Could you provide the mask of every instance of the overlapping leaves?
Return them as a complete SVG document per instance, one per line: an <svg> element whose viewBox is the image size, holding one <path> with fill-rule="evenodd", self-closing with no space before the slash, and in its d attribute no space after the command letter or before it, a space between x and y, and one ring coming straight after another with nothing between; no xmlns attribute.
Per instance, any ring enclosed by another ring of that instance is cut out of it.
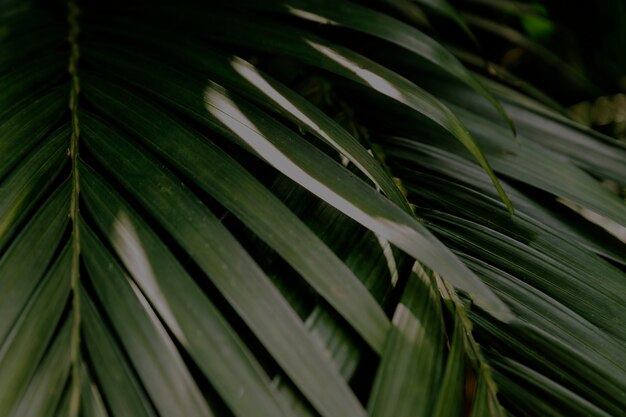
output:
<svg viewBox="0 0 626 417"><path fill-rule="evenodd" d="M98 4L70 5L69 27L82 32L65 43L64 7L31 3L9 8L1 14L0 115L0 414L10 416L208 416L213 415L258 416L421 416L502 415L503 406L514 413L566 415L618 415L624 408L625 294L624 245L588 225L566 223L554 209L552 194L578 203L624 224L626 207L588 174L621 181L623 150L561 118L511 100L501 102L434 40L388 14L358 4L277 1L262 5L241 1L228 5L184 4L149 8ZM376 134L363 142L300 94L296 85L266 63L278 56L298 71L319 74L368 98L351 103L355 109L388 106L379 123L374 116L366 127ZM309 25L309 21L341 26L403 47L402 56L430 62L466 85L456 90L429 78L395 72L336 40L342 37ZM505 109L520 126L521 137L516 142L501 124ZM490 168L524 186L502 188ZM475 114L478 102L494 113L490 119ZM77 79L67 80L68 54L71 73L78 63ZM570 149L572 140L592 151ZM602 154L611 154L611 164L601 164ZM74 260L79 260L80 279L75 279ZM519 213L511 215L509 197ZM402 179L402 190L389 173ZM558 143L543 139L550 132Z"/></svg>

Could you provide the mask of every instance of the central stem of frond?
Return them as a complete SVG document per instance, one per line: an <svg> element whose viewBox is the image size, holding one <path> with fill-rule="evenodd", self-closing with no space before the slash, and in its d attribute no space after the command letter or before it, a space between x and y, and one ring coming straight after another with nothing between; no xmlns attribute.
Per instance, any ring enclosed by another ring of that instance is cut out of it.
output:
<svg viewBox="0 0 626 417"><path fill-rule="evenodd" d="M78 103L80 87L78 75L79 47L77 41L80 30L78 23L78 19L80 12L75 0L68 0L68 41L70 48L70 55L68 69L70 80L69 108L71 115L71 134L69 152L71 160L72 194L70 205L70 215L72 222L72 233L71 237L72 253L71 279L72 297L72 315L71 354L72 377L70 407L70 417L78 416L80 406L80 328L81 324L80 303L80 240L79 217L79 197L80 189L78 159L79 155L79 140L80 134L78 114Z"/></svg>

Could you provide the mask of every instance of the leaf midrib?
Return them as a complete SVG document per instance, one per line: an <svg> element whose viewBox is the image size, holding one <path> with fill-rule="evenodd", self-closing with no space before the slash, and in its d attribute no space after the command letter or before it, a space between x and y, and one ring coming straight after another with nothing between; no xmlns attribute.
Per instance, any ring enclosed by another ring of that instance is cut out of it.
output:
<svg viewBox="0 0 626 417"><path fill-rule="evenodd" d="M80 337L81 318L80 313L80 269L79 265L80 259L79 199L80 188L78 167L79 145L79 139L80 133L78 115L78 98L80 87L78 74L79 50L77 39L80 32L78 21L80 10L75 0L69 0L67 5L68 11L67 19L68 25L68 41L70 49L68 68L70 79L69 107L71 115L71 134L69 150L69 155L71 159L71 172L72 190L69 216L72 221L71 244L72 258L71 263L70 282L72 293L72 318L70 355L71 361L71 374L70 417L78 416L80 400Z"/></svg>

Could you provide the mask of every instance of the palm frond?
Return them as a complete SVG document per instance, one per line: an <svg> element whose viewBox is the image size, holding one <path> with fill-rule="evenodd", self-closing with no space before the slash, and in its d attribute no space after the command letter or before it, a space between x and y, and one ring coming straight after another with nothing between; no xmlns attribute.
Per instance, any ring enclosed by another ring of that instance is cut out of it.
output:
<svg viewBox="0 0 626 417"><path fill-rule="evenodd" d="M70 1L68 5L35 1L9 4L0 13L0 283L0 416L323 416L619 416L626 407L626 331L626 244L563 205L574 202L626 227L624 198L601 186L599 178L626 185L626 149L615 140L581 126L530 97L469 71L438 39L413 26L421 6L451 19L473 38L467 24L495 30L494 23L460 14L445 1L325 2L293 0L121 5ZM321 99L311 98L311 85Z"/></svg>

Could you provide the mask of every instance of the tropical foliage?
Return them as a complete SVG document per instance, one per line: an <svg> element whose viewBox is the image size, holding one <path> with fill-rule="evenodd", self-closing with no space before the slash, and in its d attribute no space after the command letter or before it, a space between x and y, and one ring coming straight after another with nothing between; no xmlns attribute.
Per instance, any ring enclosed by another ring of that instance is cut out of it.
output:
<svg viewBox="0 0 626 417"><path fill-rule="evenodd" d="M584 84L584 75L536 43L487 16L463 15L442 0L317 1L313 0L233 0L226 2L68 2L9 1L0 14L0 416L237 416L395 416L623 416L626 407L626 245L569 207L582 207L626 227L626 206L618 191L626 186L626 148L623 143L571 121L556 103L501 68L491 67L495 81L467 69L479 62L474 28L508 38L563 69L564 76ZM424 26L430 17L458 31L456 37L430 36Z"/></svg>

